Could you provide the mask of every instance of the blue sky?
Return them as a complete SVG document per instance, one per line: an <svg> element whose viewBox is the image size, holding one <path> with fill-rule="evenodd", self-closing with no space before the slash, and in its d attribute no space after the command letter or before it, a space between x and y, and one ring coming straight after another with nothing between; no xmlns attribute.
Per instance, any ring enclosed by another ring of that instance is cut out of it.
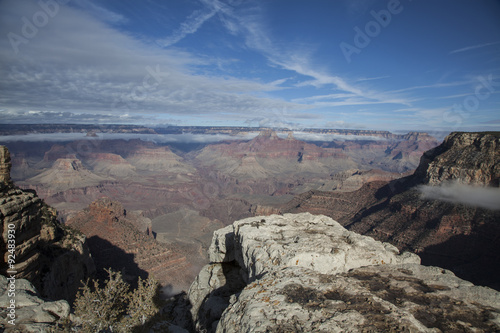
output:
<svg viewBox="0 0 500 333"><path fill-rule="evenodd" d="M0 0L0 123L122 123L152 125L162 124L216 126L262 126L370 129L402 131L500 130L500 2L475 0L308 0L154 0L142 1L120 0Z"/></svg>

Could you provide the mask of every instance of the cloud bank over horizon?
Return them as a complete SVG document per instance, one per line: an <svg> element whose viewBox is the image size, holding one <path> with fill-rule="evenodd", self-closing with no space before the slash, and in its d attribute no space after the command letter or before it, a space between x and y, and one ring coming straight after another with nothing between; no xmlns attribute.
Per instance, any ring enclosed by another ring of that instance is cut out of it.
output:
<svg viewBox="0 0 500 333"><path fill-rule="evenodd" d="M254 139L261 131L255 130L248 133L235 135L223 134L203 134L193 133L171 134L146 134L124 133L101 133L97 132L95 136L87 136L87 133L36 133L13 135L6 135L0 136L0 144L14 142L66 142L80 140L92 140L96 141L103 140L137 140L150 141L158 144L179 143L198 143L202 144L207 143L216 143L226 141L246 141ZM310 133L298 131L292 131L294 138L298 140L307 141L321 141L330 142L335 140L339 141L363 140L384 141L387 139L381 137L364 135L349 135L316 133ZM288 137L288 132L278 132L277 136L283 139Z"/></svg>
<svg viewBox="0 0 500 333"><path fill-rule="evenodd" d="M150 141L158 144L175 143L215 143L225 141L229 141L250 140L257 136L259 132L255 132L242 135L214 134L195 134L191 133L173 134L145 134L123 133L96 133L96 136L87 136L86 133L43 133L15 135L0 136L0 144L12 142L67 142L81 140L93 141L114 140L135 140Z"/></svg>

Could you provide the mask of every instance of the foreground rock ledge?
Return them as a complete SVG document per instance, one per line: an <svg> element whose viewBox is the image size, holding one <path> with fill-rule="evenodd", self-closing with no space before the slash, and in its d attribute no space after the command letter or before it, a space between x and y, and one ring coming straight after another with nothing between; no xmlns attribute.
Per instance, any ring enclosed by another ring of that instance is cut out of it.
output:
<svg viewBox="0 0 500 333"><path fill-rule="evenodd" d="M191 287L188 294L191 317L178 318L178 323L197 331L218 332L356 332L360 331L401 332L434 332L457 331L492 332L500 330L500 293L488 288L475 286L440 268L421 266L419 257L410 253L400 253L394 246L348 231L335 221L327 217L303 213L247 218L215 232L209 252L211 263L203 268Z"/></svg>
<svg viewBox="0 0 500 333"><path fill-rule="evenodd" d="M63 300L53 301L49 301L42 299L33 285L28 280L22 279L15 280L15 297L11 297L8 293L12 293L11 287L9 286L10 282L5 276L0 275L0 307L2 314L0 318L0 331L3 332L48 332L58 320L62 320L66 318L70 315L70 307L67 301ZM14 326L8 321L13 318L6 315L9 313L15 314ZM15 300L15 309L11 312L8 307L11 306L11 300Z"/></svg>

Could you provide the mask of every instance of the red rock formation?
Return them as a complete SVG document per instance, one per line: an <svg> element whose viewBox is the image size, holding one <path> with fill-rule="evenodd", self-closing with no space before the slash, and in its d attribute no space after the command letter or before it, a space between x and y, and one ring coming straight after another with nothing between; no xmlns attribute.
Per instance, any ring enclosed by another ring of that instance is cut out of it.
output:
<svg viewBox="0 0 500 333"><path fill-rule="evenodd" d="M313 160L325 157L332 157L340 159L347 159L348 157L343 153L341 149L329 148L323 148L295 139L291 135L286 139L282 139L277 136L275 131L264 131L251 141L247 142L234 142L228 145L224 144L210 146L210 148L217 151L221 151L223 155L234 156L253 156L263 158L285 158L298 161L306 159Z"/></svg>
<svg viewBox="0 0 500 333"><path fill-rule="evenodd" d="M187 260L187 257L193 258L193 250L181 245L173 246L159 243L145 233L140 232L133 224L137 224L134 216L130 216L119 202L113 201L108 198L102 198L92 203L87 209L68 219L67 224L79 230L87 236L91 252L101 277L106 277L102 269L111 267L115 270L124 270L127 278L131 281L135 281L140 276L145 277L151 274L164 286L171 285L178 289L187 288L196 273L196 266L202 263L195 260Z"/></svg>
<svg viewBox="0 0 500 333"><path fill-rule="evenodd" d="M196 155L197 160L204 168L215 169L239 180L252 179L289 179L294 180L305 175L309 177L320 176L324 177L332 173L356 167L355 163L338 148L322 148L316 145L297 140L290 136L286 139L281 139L272 131L265 131L249 142L235 142L209 145Z"/></svg>
<svg viewBox="0 0 500 333"><path fill-rule="evenodd" d="M424 152L435 147L440 143L435 138L425 133L416 133L412 132L405 135L393 137L389 136L386 140L352 141L337 142L337 145L343 149L352 159L362 165L369 165L373 168L379 168L387 171L396 172L403 172L412 171L418 166L420 158Z"/></svg>
<svg viewBox="0 0 500 333"><path fill-rule="evenodd" d="M42 161L38 163L37 168L50 168L56 160L61 159L77 159L75 151L69 149L65 146L58 144L54 144L49 151L46 152Z"/></svg>

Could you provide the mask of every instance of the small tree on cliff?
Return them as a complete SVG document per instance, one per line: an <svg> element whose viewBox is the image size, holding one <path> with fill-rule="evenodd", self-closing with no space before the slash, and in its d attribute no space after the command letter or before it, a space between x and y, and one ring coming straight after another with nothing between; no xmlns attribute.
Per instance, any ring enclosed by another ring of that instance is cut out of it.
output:
<svg viewBox="0 0 500 333"><path fill-rule="evenodd" d="M146 324L159 312L158 303L158 282L152 278L143 280L139 277L138 286L135 290L130 290L130 286L124 281L120 272L115 272L110 270L106 270L109 277L100 288L98 280L88 281L78 294L74 303L74 308L76 319L74 322L67 322L62 324L59 331L100 332L121 332L125 333L142 331L141 328L147 329Z"/></svg>

